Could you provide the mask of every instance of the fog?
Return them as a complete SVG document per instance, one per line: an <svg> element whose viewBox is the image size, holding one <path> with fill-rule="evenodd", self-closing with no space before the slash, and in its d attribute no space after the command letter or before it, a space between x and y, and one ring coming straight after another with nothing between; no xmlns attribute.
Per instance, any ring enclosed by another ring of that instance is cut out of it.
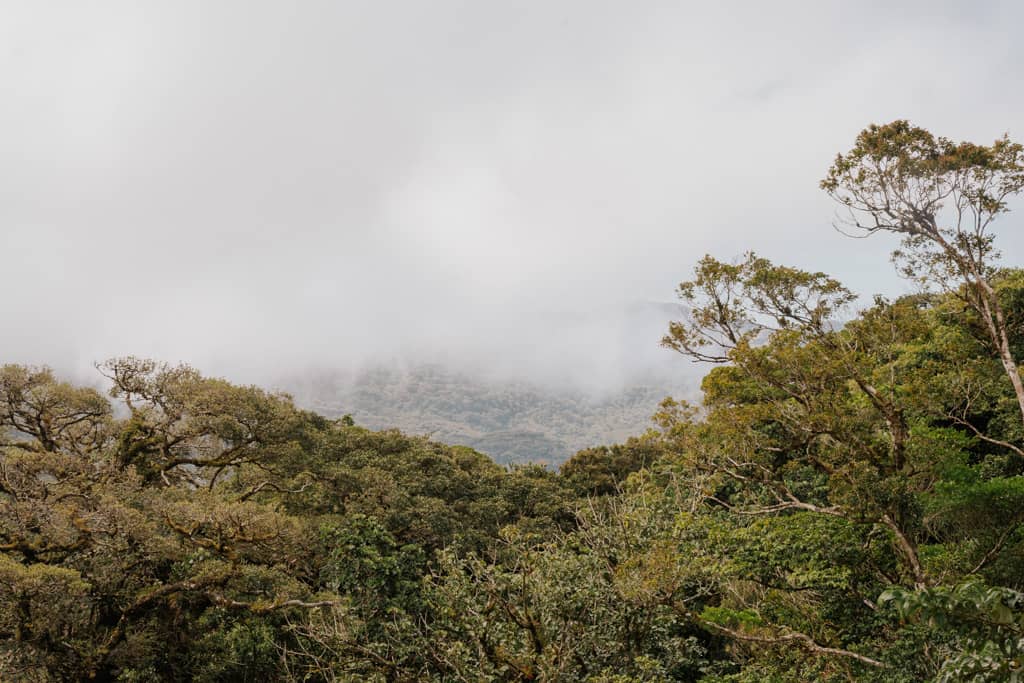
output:
<svg viewBox="0 0 1024 683"><path fill-rule="evenodd" d="M192 363L208 372L259 382L287 371L426 358L541 379L566 370L594 385L619 380L625 357L658 353L658 333L623 334L621 312L640 302L665 302L705 252L728 259L748 249L793 265L830 272L860 292L905 291L888 262L891 240L844 238L831 228L834 207L816 185L832 159L867 123L906 118L948 137L987 142L1007 131L1021 139L1024 4L1016 2L719 3L555 1L312 2L6 2L0 8L0 362L43 363L74 371L116 354L134 354ZM1003 220L1001 246L1011 258L1023 247L1018 214Z"/></svg>

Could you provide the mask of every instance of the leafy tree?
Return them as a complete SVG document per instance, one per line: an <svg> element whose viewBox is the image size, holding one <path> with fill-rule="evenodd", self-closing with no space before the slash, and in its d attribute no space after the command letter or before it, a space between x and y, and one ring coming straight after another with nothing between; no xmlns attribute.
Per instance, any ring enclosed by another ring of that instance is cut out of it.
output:
<svg viewBox="0 0 1024 683"><path fill-rule="evenodd" d="M205 378L188 366L171 367L146 360L130 357L111 360L99 367L112 382L111 396L123 401L131 416L120 431L116 460L121 467L132 465L147 478L159 477L169 483L171 478L184 480L192 485L213 488L224 473L232 473L247 464L270 466L294 448L302 418L287 396L269 394L255 387L238 387L219 379Z"/></svg>
<svg viewBox="0 0 1024 683"><path fill-rule="evenodd" d="M562 477L581 495L604 495L616 493L630 474L651 466L663 453L657 440L646 438L631 438L626 443L609 446L598 446L580 451L562 465L559 470Z"/></svg>
<svg viewBox="0 0 1024 683"><path fill-rule="evenodd" d="M441 680L580 681L638 681L692 680L715 667L708 654L714 638L695 628L672 607L671 600L691 578L692 569L679 570L671 541L673 518L663 506L642 496L628 496L607 506L581 511L580 529L540 543L511 527L502 532L502 541L506 546L489 557L444 553L428 585L427 597L438 620L431 633L430 658Z"/></svg>
<svg viewBox="0 0 1024 683"><path fill-rule="evenodd" d="M1013 387L1022 417L1024 417L1024 387L1011 341L1012 329L996 287L998 255L991 229L994 220L1008 211L1008 200L1024 190L1024 147L1005 136L988 146L967 142L956 143L902 120L883 125L871 125L859 134L851 151L839 155L820 185L848 211L842 225L870 234L884 230L902 236L902 248L893 254L902 272L911 279L953 293L975 312Z"/></svg>
<svg viewBox="0 0 1024 683"><path fill-rule="evenodd" d="M1024 673L1024 594L1012 589L989 586L974 577L952 587L939 587L925 591L915 592L894 588L882 594L880 601L893 605L903 616L929 623L934 628L954 634L956 639L947 652L936 680L942 683L957 681L996 682L1020 680Z"/></svg>
<svg viewBox="0 0 1024 683"><path fill-rule="evenodd" d="M672 325L664 343L692 358L719 363L705 378L703 415L669 402L659 419L669 446L677 452L678 479L697 490L704 503L686 523L717 534L705 560L722 568L715 576L721 602L690 617L743 646L773 653L768 659L755 655L755 665L774 660L773 671L801 678L844 677L843 666L854 666L866 680L875 668L889 681L895 661L887 658L911 634L881 608L876 598L888 585L922 591L980 569L1005 576L1007 567L1021 568L1015 559L1020 527L1017 463L1006 463L1014 444L996 436L1006 412L990 379L996 362L972 346L967 317L948 315L952 294L943 298L909 297L893 302L881 300L841 326L838 322L853 294L827 276L775 265L752 254L733 265L705 257L679 292L692 312L690 318ZM788 665L782 653L794 646L819 659L821 668L809 669L797 660ZM921 678L936 672L926 659L918 659ZM963 395L968 382L975 394Z"/></svg>
<svg viewBox="0 0 1024 683"><path fill-rule="evenodd" d="M80 455L102 447L110 436L111 408L107 401L93 389L75 387L65 382L58 382L49 369L7 365L0 367L0 430L10 431L15 438L8 441L0 441L0 445L35 451L68 451Z"/></svg>

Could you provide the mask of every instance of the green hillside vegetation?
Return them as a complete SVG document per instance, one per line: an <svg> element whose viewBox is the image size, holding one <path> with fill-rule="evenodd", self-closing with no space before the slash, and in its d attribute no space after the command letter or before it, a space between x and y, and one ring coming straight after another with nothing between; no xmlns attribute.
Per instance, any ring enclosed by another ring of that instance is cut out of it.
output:
<svg viewBox="0 0 1024 683"><path fill-rule="evenodd" d="M1024 184L1024 149L1004 139L990 146L956 144L900 121L864 130L849 153L838 157L823 185L865 230L898 232L904 244L896 260L930 289L849 313L856 296L829 275L778 265L752 254L730 263L705 256L678 290L691 315L670 325L663 344L710 364L700 406L666 398L648 430L619 444L582 450L556 472L539 466L502 467L473 449L364 427L297 408L290 397L203 376L192 368L124 357L101 364L110 394L68 384L44 368L3 365L0 381L0 679L18 681L536 681L757 683L767 681L1017 681L1024 668L1024 396L1017 361L1024 350L1024 270L998 265L989 228Z"/></svg>

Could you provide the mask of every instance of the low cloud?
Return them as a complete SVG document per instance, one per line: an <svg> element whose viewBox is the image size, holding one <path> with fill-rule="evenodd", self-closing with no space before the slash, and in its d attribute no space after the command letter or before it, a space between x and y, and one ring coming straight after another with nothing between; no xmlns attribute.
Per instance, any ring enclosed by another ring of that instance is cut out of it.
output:
<svg viewBox="0 0 1024 683"><path fill-rule="evenodd" d="M1024 65L1024 48L1014 35L1024 16L1018 3L859 3L788 3L484 3L445 1L430 3L130 3L102 5L17 3L5 9L0 65L0 288L0 357L77 369L112 355L129 353L193 362L207 371L259 382L286 367L349 367L382 359L438 357L543 379L567 368L592 382L615 381L617 364L645 342L656 355L658 338L625 340L614 327L634 302L670 301L674 287L706 251L726 258L748 249L800 266L829 271L863 292L904 290L887 263L886 240L847 241L829 228L833 207L815 185L832 158L866 123L906 117L949 137L989 141L1017 123L1024 96L1005 79ZM1023 237L1005 237L1002 249L1019 253Z"/></svg>

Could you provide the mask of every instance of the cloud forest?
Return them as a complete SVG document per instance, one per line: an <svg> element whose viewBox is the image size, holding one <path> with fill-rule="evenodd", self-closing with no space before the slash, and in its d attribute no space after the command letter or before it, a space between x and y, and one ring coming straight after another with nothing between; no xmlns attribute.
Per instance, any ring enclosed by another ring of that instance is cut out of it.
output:
<svg viewBox="0 0 1024 683"><path fill-rule="evenodd" d="M537 464L499 465L472 449L301 410L289 396L205 375L192 367L131 356L97 363L95 382L75 384L41 364L0 366L0 679L14 681L590 681L597 683L820 681L1017 681L1024 677L1024 388L1019 363L1024 356L1024 271L1000 257L996 235L1017 222L1009 204L1024 186L1024 147L1005 137L988 144L952 141L899 119L866 128L826 171L820 189L835 200L838 232L873 239L884 268L886 239L899 241L891 260L915 292L890 299L852 291L829 275L779 264L753 253L700 258L677 291L685 316L665 323L663 345L707 366L699 402L666 397L659 411L621 443L583 449L556 469Z"/></svg>

